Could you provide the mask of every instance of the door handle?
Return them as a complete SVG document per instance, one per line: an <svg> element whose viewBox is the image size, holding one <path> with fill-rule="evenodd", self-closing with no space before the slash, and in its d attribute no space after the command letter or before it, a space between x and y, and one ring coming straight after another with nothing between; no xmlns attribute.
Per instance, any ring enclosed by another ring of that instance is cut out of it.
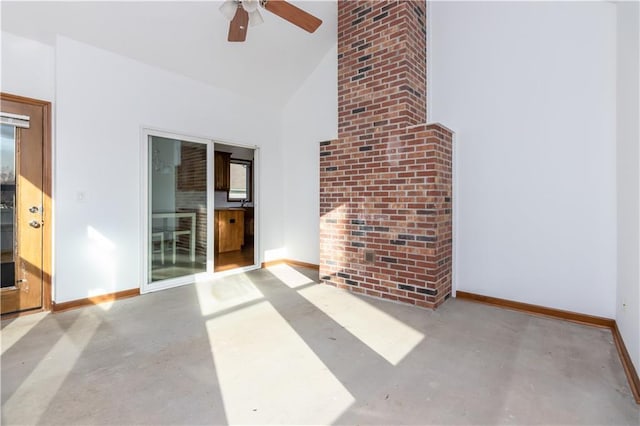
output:
<svg viewBox="0 0 640 426"><path fill-rule="evenodd" d="M23 292L28 293L30 289L27 279L17 279L15 287L18 289Z"/></svg>
<svg viewBox="0 0 640 426"><path fill-rule="evenodd" d="M39 228L41 227L41 223L36 220L33 220L29 222L29 225L34 228Z"/></svg>

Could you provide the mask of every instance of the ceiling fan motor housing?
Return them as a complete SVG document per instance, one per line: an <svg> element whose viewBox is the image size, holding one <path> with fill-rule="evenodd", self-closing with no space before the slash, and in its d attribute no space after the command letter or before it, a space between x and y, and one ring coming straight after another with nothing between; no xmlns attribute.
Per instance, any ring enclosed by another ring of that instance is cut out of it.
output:
<svg viewBox="0 0 640 426"><path fill-rule="evenodd" d="M221 6L220 11L231 21L229 29L228 41L233 42L242 42L246 40L246 33L247 25L255 26L263 23L263 19L258 10L258 5L285 20L301 28L310 33L313 33L322 24L322 20L297 7L284 0L273 1L267 0L228 0Z"/></svg>

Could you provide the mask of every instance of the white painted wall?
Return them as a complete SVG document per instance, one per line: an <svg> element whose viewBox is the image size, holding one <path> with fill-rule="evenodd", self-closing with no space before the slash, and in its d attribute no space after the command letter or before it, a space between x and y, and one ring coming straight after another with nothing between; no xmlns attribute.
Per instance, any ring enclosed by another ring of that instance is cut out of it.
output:
<svg viewBox="0 0 640 426"><path fill-rule="evenodd" d="M616 235L615 114L615 4L608 3L580 4L432 3L430 70L431 121L440 121L456 130L459 147L460 211L458 281L459 289L609 317L615 316ZM213 88L65 38L58 38L56 62L53 48L36 43L31 51L13 48L27 40L2 33L2 90L47 99L58 93L59 111L56 151L57 189L56 298L58 302L139 286L139 145L140 125L262 146L260 179L263 220L261 237L266 261L282 256L317 264L318 258L318 142L337 137L336 50L330 50L281 113L246 101L222 89ZM12 58L18 53L40 67L41 76L29 77ZM57 62L57 83L53 86L53 63Z"/></svg>
<svg viewBox="0 0 640 426"><path fill-rule="evenodd" d="M283 257L319 265L319 142L337 138L337 51L335 44L325 55L321 62L293 96L283 110L283 151L284 157L285 231L286 251Z"/></svg>
<svg viewBox="0 0 640 426"><path fill-rule="evenodd" d="M637 370L640 371L640 2L617 2L617 160L618 218L618 268L616 321Z"/></svg>
<svg viewBox="0 0 640 426"><path fill-rule="evenodd" d="M0 88L2 92L53 102L55 94L55 51L53 47L42 43L21 37L2 31L1 36L1 48L0 55L1 61Z"/></svg>
<svg viewBox="0 0 640 426"><path fill-rule="evenodd" d="M615 317L616 267L616 151L615 145L616 107L616 5L608 2L433 2L431 6L430 81L431 121L440 122L455 130L458 152L458 177L457 284L459 290L611 318Z"/></svg>
<svg viewBox="0 0 640 426"><path fill-rule="evenodd" d="M228 92L59 36L56 45L57 141L55 149L56 161L56 252L55 301L60 302L138 287L141 266L140 245L141 231L140 142L142 126L262 147L260 175L262 215L261 242L263 251L279 249L284 245L282 225L282 163L280 143L280 115Z"/></svg>

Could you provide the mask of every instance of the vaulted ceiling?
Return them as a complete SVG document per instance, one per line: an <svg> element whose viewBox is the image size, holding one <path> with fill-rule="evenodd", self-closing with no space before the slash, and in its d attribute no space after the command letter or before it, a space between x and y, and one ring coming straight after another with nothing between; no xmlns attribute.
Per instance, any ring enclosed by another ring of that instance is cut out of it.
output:
<svg viewBox="0 0 640 426"><path fill-rule="evenodd" d="M264 24L248 29L247 41L243 43L227 43L228 20L218 11L221 1L188 2L184 1L136 2L1 2L2 30L54 46L57 33L166 70L174 72L214 86L226 88L277 107L283 105L336 42L336 1L290 1L292 3L322 19L323 23L315 33L310 34L261 8Z"/></svg>

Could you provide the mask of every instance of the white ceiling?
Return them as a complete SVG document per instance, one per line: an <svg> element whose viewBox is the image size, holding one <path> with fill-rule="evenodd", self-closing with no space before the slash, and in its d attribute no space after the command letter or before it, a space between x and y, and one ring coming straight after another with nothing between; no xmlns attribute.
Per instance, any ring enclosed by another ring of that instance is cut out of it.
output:
<svg viewBox="0 0 640 426"><path fill-rule="evenodd" d="M291 0L292 3L322 19L323 23L314 34L310 34L263 9L260 10L265 22L259 26L249 28L246 43L230 43L226 41L229 22L218 11L221 1L189 2L185 1L133 2L1 2L2 30L55 46L55 35L60 34L160 68L175 72L217 87L223 87L275 106L283 105L336 42L337 24L337 9L335 1L309 1Z"/></svg>

